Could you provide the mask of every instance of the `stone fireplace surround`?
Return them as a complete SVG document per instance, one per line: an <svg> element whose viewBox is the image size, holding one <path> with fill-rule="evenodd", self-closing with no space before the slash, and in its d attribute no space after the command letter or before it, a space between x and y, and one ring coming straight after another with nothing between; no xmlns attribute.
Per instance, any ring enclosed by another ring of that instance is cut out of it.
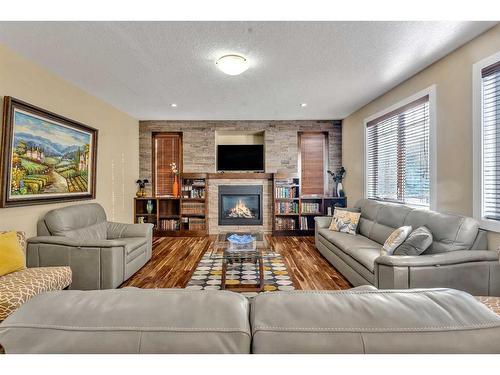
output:
<svg viewBox="0 0 500 375"><path fill-rule="evenodd" d="M183 163L182 168L184 172L201 173L209 173L208 188L209 193L208 204L208 216L209 234L215 234L219 230L256 230L261 229L267 232L272 232L272 182L269 173L297 173L299 168L298 137L299 132L328 132L328 164L330 169L338 169L342 164L341 152L342 138L342 126L340 120L254 121L197 121L148 120L139 122L140 179L146 178L152 181L152 132L183 132ZM221 174L216 173L216 131L264 132L265 162L265 173L260 174L242 173L240 179L236 173L227 174L227 178ZM257 184L263 186L263 224L259 226L223 226L219 228L218 221L218 185L248 185ZM152 194L150 184L146 189L147 193Z"/></svg>
<svg viewBox="0 0 500 375"><path fill-rule="evenodd" d="M216 234L220 231L234 231L257 230L262 230L268 233L272 232L272 198L271 194L272 190L272 181L268 179L268 175L263 174L262 178L249 179L239 178L224 178L221 176L217 178L209 178L208 183L208 192L209 196L208 203L208 214L209 234ZM219 201L218 196L219 186L229 186L231 185L257 185L262 186L262 225L223 225L219 226L218 216L219 206Z"/></svg>

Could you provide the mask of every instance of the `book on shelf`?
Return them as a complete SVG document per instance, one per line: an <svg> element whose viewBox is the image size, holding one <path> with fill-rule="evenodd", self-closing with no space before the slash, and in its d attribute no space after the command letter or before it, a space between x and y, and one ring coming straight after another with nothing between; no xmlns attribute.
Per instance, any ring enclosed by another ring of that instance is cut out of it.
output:
<svg viewBox="0 0 500 375"><path fill-rule="evenodd" d="M291 187L285 186L287 187L281 186L277 186L275 189L275 197L278 198L288 198L286 199L294 198L298 198L298 188L296 187Z"/></svg>
<svg viewBox="0 0 500 375"><path fill-rule="evenodd" d="M203 202L189 202L183 201L182 204L181 211L183 215L187 214L188 215L204 215L205 213L205 203Z"/></svg>
<svg viewBox="0 0 500 375"><path fill-rule="evenodd" d="M161 219L159 222L159 229L162 230L178 230L179 228L179 220L173 219Z"/></svg>
<svg viewBox="0 0 500 375"><path fill-rule="evenodd" d="M276 213L281 214L286 214L297 213L297 215L299 211L299 207L298 202L276 202Z"/></svg>
<svg viewBox="0 0 500 375"><path fill-rule="evenodd" d="M199 230L201 231L206 229L205 219L199 218L188 218L188 224L189 230Z"/></svg>
<svg viewBox="0 0 500 375"><path fill-rule="evenodd" d="M308 222L307 217L301 217L300 220L300 229L303 230L309 230L309 226Z"/></svg>
<svg viewBox="0 0 500 375"><path fill-rule="evenodd" d="M320 203L308 202L302 202L302 208L301 213L306 214L320 214Z"/></svg>
<svg viewBox="0 0 500 375"><path fill-rule="evenodd" d="M294 218L275 218L275 230L295 230L296 226L295 224L296 222Z"/></svg>

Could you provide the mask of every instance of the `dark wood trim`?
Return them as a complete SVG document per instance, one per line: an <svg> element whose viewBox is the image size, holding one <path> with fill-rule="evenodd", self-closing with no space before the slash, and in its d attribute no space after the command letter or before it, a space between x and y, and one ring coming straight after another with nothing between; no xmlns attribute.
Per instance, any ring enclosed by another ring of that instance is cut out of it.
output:
<svg viewBox="0 0 500 375"><path fill-rule="evenodd" d="M0 172L1 180L0 193L1 197L0 204L0 208L22 206L47 204L95 199L96 195L97 163L98 135L98 130L92 127L20 100L9 96L5 96L3 106L3 121L1 146L3 149L0 155ZM17 108L57 122L64 123L75 128L92 133L92 153L91 178L88 183L91 190L89 194L71 196L39 198L34 198L19 200L9 200L8 196L8 192L10 188L9 181L9 172L8 168L11 162L10 158L12 149L13 119L14 109Z"/></svg>
<svg viewBox="0 0 500 375"><path fill-rule="evenodd" d="M183 132L152 132L151 137L151 144L152 156L151 160L152 164L151 163L152 179L152 192L153 196L156 196L156 171L155 167L156 161L156 149L155 142L156 138L171 137L175 135L179 137L179 152L178 159L179 157L179 162L178 169L181 174L183 170Z"/></svg>
<svg viewBox="0 0 500 375"><path fill-rule="evenodd" d="M270 173L261 173L259 172L255 173L251 172L247 173L241 173L231 172L229 173L209 173L208 176L209 179L259 179L272 180L274 174Z"/></svg>

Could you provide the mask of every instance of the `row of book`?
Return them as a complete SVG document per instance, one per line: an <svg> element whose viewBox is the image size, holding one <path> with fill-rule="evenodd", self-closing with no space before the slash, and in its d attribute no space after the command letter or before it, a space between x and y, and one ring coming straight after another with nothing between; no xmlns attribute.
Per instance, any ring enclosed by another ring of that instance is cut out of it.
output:
<svg viewBox="0 0 500 375"><path fill-rule="evenodd" d="M299 213L299 207L298 202L276 202L276 213L281 214Z"/></svg>
<svg viewBox="0 0 500 375"><path fill-rule="evenodd" d="M205 219L199 218L189 218L188 222L188 226L189 230L205 230L206 228Z"/></svg>
<svg viewBox="0 0 500 375"><path fill-rule="evenodd" d="M275 221L275 229L278 230L295 230L295 219L291 218L276 218Z"/></svg>
<svg viewBox="0 0 500 375"><path fill-rule="evenodd" d="M205 188L203 187L183 186L182 189L182 197L185 198L205 198Z"/></svg>
<svg viewBox="0 0 500 375"><path fill-rule="evenodd" d="M181 209L182 209L182 215L204 215L205 213L205 203L201 202L187 202L183 201Z"/></svg>
<svg viewBox="0 0 500 375"><path fill-rule="evenodd" d="M161 219L159 222L159 229L162 230L178 230L179 228L179 220L171 219Z"/></svg>
<svg viewBox="0 0 500 375"><path fill-rule="evenodd" d="M320 203L306 202L302 202L302 210L301 208L302 213L320 213Z"/></svg>
<svg viewBox="0 0 500 375"><path fill-rule="evenodd" d="M183 187L189 186L196 187L205 187L205 180L203 179L184 179Z"/></svg>
<svg viewBox="0 0 500 375"><path fill-rule="evenodd" d="M278 186L275 189L275 197L278 198L297 198L299 197L298 190L299 192L298 187Z"/></svg>
<svg viewBox="0 0 500 375"><path fill-rule="evenodd" d="M307 217L300 217L300 221L299 226L300 226L300 230L304 230L313 229L314 227L313 225L312 228L309 228L308 219Z"/></svg>

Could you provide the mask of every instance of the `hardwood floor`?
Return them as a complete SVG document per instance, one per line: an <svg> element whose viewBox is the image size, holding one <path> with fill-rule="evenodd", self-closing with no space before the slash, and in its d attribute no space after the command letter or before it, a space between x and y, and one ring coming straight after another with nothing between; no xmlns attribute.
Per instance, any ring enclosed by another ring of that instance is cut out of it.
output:
<svg viewBox="0 0 500 375"><path fill-rule="evenodd" d="M164 237L153 239L153 255L151 260L140 270L120 287L159 288L184 288L189 280L203 254L207 251L213 242L213 237ZM275 237L269 236L269 240L276 251L282 255L288 267L296 289L309 290L332 290L347 289L351 287L348 281L315 249L313 237Z"/></svg>

